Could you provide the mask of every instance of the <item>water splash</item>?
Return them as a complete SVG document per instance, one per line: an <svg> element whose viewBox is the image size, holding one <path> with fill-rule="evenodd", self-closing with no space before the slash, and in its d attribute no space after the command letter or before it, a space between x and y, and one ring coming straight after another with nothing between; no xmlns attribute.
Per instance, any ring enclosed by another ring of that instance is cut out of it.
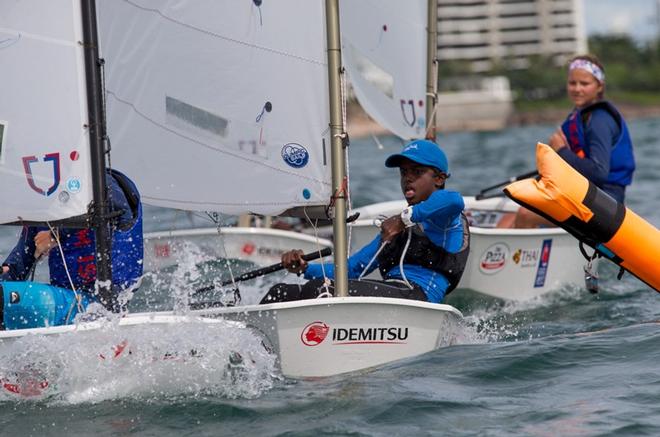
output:
<svg viewBox="0 0 660 437"><path fill-rule="evenodd" d="M4 341L0 346L0 400L38 401L63 404L97 403L105 400L127 398L143 400L206 396L233 398L255 398L271 388L276 377L275 357L264 349L260 336L250 329L239 324L218 319L177 318L171 323L150 323L131 326L119 326L109 322L99 329L55 335L32 335Z"/></svg>

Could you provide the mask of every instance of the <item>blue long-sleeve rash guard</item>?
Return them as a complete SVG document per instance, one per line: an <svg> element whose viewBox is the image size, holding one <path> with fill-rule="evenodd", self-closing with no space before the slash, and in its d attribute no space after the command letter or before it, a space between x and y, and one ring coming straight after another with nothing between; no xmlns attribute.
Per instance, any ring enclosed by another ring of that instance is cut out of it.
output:
<svg viewBox="0 0 660 437"><path fill-rule="evenodd" d="M612 150L618 139L621 133L621 129L610 113L605 108L597 108L590 115L585 127L585 136L589 149L588 156L584 158L580 158L567 147L561 149L557 152L561 157L580 173L599 187L603 187L607 180L610 172Z"/></svg>
<svg viewBox="0 0 660 437"><path fill-rule="evenodd" d="M413 206L413 210L411 218L413 222L421 225L425 233L432 242L450 252L455 253L459 251L463 242L463 228L459 214L464 210L464 202L462 197L458 192L442 190L437 190L428 199ZM449 285L448 279L441 274L418 265L404 264L403 269L407 280L420 286L426 294L429 302L438 303L442 301ZM357 279L374 257L381 245L381 237L379 233L371 242L348 258L348 278ZM334 264L323 263L309 264L304 276L307 280L325 277L334 278ZM398 264L387 272L385 279L403 279ZM363 274L366 275L378 267L378 260L374 259L368 270Z"/></svg>

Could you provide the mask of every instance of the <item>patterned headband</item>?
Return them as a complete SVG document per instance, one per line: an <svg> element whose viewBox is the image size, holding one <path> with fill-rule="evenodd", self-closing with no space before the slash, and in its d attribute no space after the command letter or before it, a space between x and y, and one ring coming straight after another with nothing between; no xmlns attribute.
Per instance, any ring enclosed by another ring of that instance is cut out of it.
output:
<svg viewBox="0 0 660 437"><path fill-rule="evenodd" d="M597 65L587 60L583 59L575 59L569 66L569 71L576 69L581 69L586 71L592 74L599 82L604 83L605 81L605 76L603 70Z"/></svg>

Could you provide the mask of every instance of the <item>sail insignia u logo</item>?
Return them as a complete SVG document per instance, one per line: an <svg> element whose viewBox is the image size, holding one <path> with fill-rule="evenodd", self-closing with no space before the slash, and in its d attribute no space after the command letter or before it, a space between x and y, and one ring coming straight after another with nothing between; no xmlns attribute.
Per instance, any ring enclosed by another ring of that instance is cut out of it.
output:
<svg viewBox="0 0 660 437"><path fill-rule="evenodd" d="M58 188L60 181L60 157L58 152L46 154L43 159L44 162L51 162L53 167L53 173L52 184L47 188L41 188L36 183L32 171L31 165L39 161L36 156L26 156L22 158L23 165L28 184L32 190L42 195L49 196Z"/></svg>

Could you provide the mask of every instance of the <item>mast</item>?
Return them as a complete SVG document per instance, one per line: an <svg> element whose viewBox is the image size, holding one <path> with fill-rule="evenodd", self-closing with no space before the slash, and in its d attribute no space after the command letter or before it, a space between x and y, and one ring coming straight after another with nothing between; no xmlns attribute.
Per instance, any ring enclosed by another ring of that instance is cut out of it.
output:
<svg viewBox="0 0 660 437"><path fill-rule="evenodd" d="M433 115L437 99L437 79L436 75L437 69L437 33L438 11L437 0L428 0L427 5L427 63L426 86L426 114L427 128L426 139L436 142L436 117Z"/></svg>
<svg viewBox="0 0 660 437"><path fill-rule="evenodd" d="M98 48L98 37L95 0L81 0L84 59L85 67L91 159L91 164L94 206L91 218L92 224L95 234L96 247L97 291L99 299L106 308L115 308L115 300L111 288L112 275L110 253L111 249L110 232L107 222L109 210L107 201L106 168L104 141L106 134L106 127L102 103L102 92L101 70Z"/></svg>
<svg viewBox="0 0 660 437"><path fill-rule="evenodd" d="M340 74L342 68L338 0L326 0L326 21L330 114L331 157L332 171L332 181L334 204L333 230L334 234L334 259L335 295L341 297L348 296L346 206L345 169L344 148L342 140L344 136L341 111Z"/></svg>

